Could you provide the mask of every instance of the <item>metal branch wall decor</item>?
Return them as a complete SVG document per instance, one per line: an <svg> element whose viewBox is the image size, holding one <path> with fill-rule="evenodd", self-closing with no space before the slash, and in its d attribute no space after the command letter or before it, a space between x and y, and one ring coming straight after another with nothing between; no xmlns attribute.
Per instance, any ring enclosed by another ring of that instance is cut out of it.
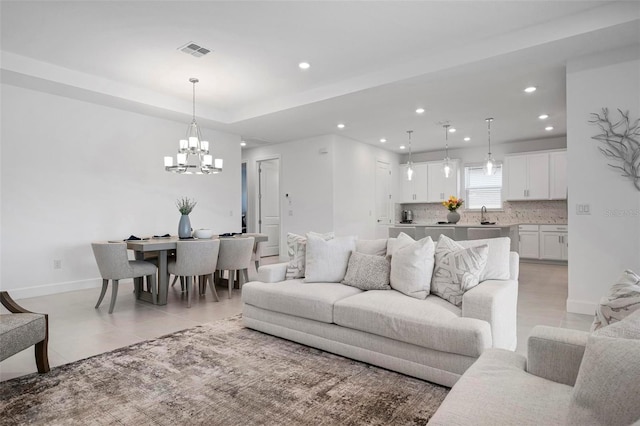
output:
<svg viewBox="0 0 640 426"><path fill-rule="evenodd" d="M640 118L632 122L629 117L629 112L624 112L618 108L620 117L617 121L613 122L609 115L609 108L603 108L601 114L596 113L592 113L592 118L589 122L599 127L601 133L591 138L600 142L603 146L598 147L602 155L614 161L609 166L622 172L622 176L628 177L633 183L636 189L640 192Z"/></svg>

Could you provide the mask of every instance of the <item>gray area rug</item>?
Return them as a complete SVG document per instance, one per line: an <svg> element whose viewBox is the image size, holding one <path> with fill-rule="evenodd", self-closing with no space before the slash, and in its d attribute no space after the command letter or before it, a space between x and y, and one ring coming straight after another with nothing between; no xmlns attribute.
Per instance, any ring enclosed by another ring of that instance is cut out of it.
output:
<svg viewBox="0 0 640 426"><path fill-rule="evenodd" d="M45 375L33 374L0 383L0 424L155 425L205 424L214 425L425 425L448 392L447 388L358 362L244 328L240 316L186 330L55 368Z"/></svg>

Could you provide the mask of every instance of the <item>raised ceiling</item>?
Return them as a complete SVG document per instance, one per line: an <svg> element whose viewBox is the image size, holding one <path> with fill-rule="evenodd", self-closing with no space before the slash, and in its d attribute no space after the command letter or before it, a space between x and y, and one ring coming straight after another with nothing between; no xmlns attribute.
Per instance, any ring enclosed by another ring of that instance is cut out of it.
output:
<svg viewBox="0 0 640 426"><path fill-rule="evenodd" d="M415 151L441 150L444 137L439 122L447 119L459 130L449 138L451 147L486 143L485 116L495 117L493 139L497 143L566 135L565 114L565 64L568 59L640 42L640 2L599 1L297 1L208 1L20 1L1 1L2 81L107 105L182 120L191 112L190 76L201 79L197 88L199 121L212 127L241 135L251 145L282 142L335 132L397 152L409 128L415 130L413 144ZM200 59L181 52L177 48L192 41L213 51ZM522 90L530 84L539 87L535 93L526 96ZM305 72L296 65L303 60L312 64ZM544 123L537 118L542 112L551 115ZM419 106L427 110L422 115L414 113ZM550 123L555 128L550 133L543 128ZM340 131L335 126L341 122L347 125ZM462 142L464 136L471 136L471 142Z"/></svg>

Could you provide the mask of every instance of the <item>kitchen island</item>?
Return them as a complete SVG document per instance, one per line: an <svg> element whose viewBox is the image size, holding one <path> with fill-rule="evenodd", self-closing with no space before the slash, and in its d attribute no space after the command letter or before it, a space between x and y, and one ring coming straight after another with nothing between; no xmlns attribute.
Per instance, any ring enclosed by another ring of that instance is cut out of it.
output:
<svg viewBox="0 0 640 426"><path fill-rule="evenodd" d="M468 228L496 228L500 230L500 237L509 237L511 240L511 251L519 252L519 231L517 223L511 223L501 224L501 223L482 225L478 223L439 224L415 223L408 224L406 223L395 223L390 229L390 237L393 228L407 228L413 230L415 239L420 239L427 235L434 235L440 229L449 231L453 228L453 234L452 239L457 240L468 240Z"/></svg>

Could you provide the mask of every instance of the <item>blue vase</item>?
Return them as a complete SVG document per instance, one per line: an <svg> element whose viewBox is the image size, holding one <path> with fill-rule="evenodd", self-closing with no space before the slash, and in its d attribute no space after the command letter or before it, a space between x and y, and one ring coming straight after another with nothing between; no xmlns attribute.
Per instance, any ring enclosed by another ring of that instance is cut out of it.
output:
<svg viewBox="0 0 640 426"><path fill-rule="evenodd" d="M182 215L179 222L178 233L179 238L183 239L192 237L191 236L191 226L190 222L189 215Z"/></svg>

